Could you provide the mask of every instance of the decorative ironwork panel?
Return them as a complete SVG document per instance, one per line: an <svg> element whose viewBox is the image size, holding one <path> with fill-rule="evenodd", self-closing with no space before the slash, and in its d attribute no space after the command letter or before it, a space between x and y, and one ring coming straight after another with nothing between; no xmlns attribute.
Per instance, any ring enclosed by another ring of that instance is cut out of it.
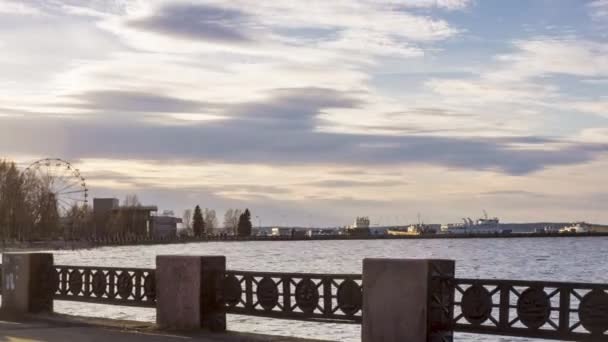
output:
<svg viewBox="0 0 608 342"><path fill-rule="evenodd" d="M267 272L226 271L222 290L227 313L277 318L345 323L361 323L362 296L362 275L340 274L271 273Z"/></svg>
<svg viewBox="0 0 608 342"><path fill-rule="evenodd" d="M608 341L608 284L526 281L508 280L468 279L456 279L454 289L455 298L454 303L454 331L474 333L576 341Z"/></svg>
<svg viewBox="0 0 608 342"><path fill-rule="evenodd" d="M117 305L147 307L155 307L156 303L155 290L155 278L154 269L98 267L70 266L56 266L50 278L55 294L54 299L61 300L76 301Z"/></svg>
<svg viewBox="0 0 608 342"><path fill-rule="evenodd" d="M451 260L430 260L427 300L428 305L427 322L427 327L429 335L427 341L432 342L449 342L453 341L453 312L454 292L453 288L454 284L455 262Z"/></svg>

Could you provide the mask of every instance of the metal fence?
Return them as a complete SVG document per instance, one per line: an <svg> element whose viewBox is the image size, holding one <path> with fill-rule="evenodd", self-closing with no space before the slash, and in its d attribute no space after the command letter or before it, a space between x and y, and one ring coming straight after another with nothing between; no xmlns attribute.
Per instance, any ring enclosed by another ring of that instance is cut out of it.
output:
<svg viewBox="0 0 608 342"><path fill-rule="evenodd" d="M462 279L449 276L437 277L442 286L435 286L440 293L432 293L434 300L441 304L440 311L453 318L451 328L458 332L576 341L608 341L608 284L482 279ZM227 313L285 319L358 324L362 322L362 276L351 274L329 274L226 271L222 284L218 289ZM155 269L70 266L56 265L43 281L53 287L54 299L129 306L156 307Z"/></svg>
<svg viewBox="0 0 608 342"><path fill-rule="evenodd" d="M55 272L51 273L49 280L55 285L55 299L63 300L109 304L129 306L155 307L156 303L155 276L154 269L126 268L98 267L70 266L55 266Z"/></svg>
<svg viewBox="0 0 608 342"><path fill-rule="evenodd" d="M454 331L464 332L550 339L582 341L580 340L608 341L608 292L608 285L583 283L472 279L455 279Z"/></svg>
<svg viewBox="0 0 608 342"><path fill-rule="evenodd" d="M362 275L342 274L277 273L263 272L227 271L224 281L223 290L223 295L228 313L278 318L318 321L326 321L348 323L361 323L362 293Z"/></svg>
<svg viewBox="0 0 608 342"><path fill-rule="evenodd" d="M283 273L232 271L226 271L221 292L228 313L276 318L349 323L361 323L362 294L361 275L341 274ZM69 266L55 266L49 282L56 285L54 299L128 306L155 307L155 278L154 269Z"/></svg>

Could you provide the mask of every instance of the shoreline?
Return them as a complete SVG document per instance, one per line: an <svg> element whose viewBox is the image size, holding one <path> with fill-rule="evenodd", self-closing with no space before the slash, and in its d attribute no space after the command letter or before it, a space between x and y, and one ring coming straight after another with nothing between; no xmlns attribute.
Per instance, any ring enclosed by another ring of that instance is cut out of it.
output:
<svg viewBox="0 0 608 342"><path fill-rule="evenodd" d="M58 240L3 243L0 247L1 252L37 251L46 250L80 250L107 247L182 244L213 242L278 242L294 241L294 242L317 241L371 240L398 240L461 239L511 239L534 238L570 238L603 237L608 236L608 232L593 232L589 233L521 233L499 234L437 234L393 236L389 235L353 236L342 235L330 236L302 237L256 236L246 238L229 236L221 237L184 238L170 239L147 239L141 240L123 239L78 240L70 241Z"/></svg>

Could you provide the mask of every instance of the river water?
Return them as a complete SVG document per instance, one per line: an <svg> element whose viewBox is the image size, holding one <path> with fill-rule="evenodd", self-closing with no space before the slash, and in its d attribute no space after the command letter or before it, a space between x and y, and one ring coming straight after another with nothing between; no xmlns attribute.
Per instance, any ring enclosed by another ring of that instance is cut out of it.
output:
<svg viewBox="0 0 608 342"><path fill-rule="evenodd" d="M166 254L205 255L226 255L228 269L288 272L343 273L361 273L362 259L367 257L404 258L444 258L456 260L456 277L597 282L608 283L608 237L580 237L576 238L445 239L411 240L288 241L264 242L217 242L147 246L107 247L89 250L55 251L55 264L111 266L120 267L155 267L155 255ZM339 341L360 341L360 329L359 325L340 324L329 324L276 320L229 315L228 324L231 330L303 337ZM56 302L56 311L72 314L147 321L155 321L155 310L68 302ZM482 335L457 334L456 341L533 341L529 339L520 339Z"/></svg>

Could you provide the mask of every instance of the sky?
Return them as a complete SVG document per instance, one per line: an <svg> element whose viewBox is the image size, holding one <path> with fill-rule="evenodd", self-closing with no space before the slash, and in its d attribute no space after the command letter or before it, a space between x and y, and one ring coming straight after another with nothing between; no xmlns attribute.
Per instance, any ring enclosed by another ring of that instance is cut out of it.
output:
<svg viewBox="0 0 608 342"><path fill-rule="evenodd" d="M506 222L573 221L608 222L608 25L608 0L306 0L163 1L159 0L0 0L0 156L26 166L39 158L54 157L71 161L84 175L92 197L124 197L135 192L143 203L180 212L197 204L218 210L219 219L226 208L250 208L256 225L346 226L357 216L369 216L373 225L394 225L417 221L418 213L425 222L445 223L482 215L482 209Z"/></svg>

